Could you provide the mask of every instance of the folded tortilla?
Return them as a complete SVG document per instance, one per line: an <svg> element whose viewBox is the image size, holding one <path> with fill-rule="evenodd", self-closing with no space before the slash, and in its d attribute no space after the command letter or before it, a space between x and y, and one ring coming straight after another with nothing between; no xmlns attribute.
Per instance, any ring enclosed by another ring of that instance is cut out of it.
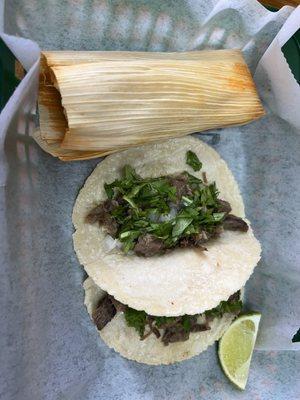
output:
<svg viewBox="0 0 300 400"><path fill-rule="evenodd" d="M134 255L126 255L120 248L108 246L108 236L98 224L93 225L86 223L86 216L93 208L106 198L104 183L110 183L120 176L123 165L130 164L142 177L181 173L184 169L201 179L201 172L205 170L208 181L215 181L220 193L220 198L229 202L234 215L245 218L244 207L237 183L225 162L220 157L215 150L198 139L190 137L167 140L161 143L142 146L111 155L99 164L87 180L79 194L73 209L73 223L76 230L73 236L75 250L79 260L95 283L121 302L137 310L145 310L149 315L164 316L177 316L187 314L199 314L214 307L244 286L260 258L261 248L250 227L247 233L230 231L224 231L218 239L208 241L205 245L209 251L202 252L197 249L176 249L165 255L145 258ZM202 170L196 173L186 165L186 153L189 149L194 151L203 165Z"/></svg>
<svg viewBox="0 0 300 400"><path fill-rule="evenodd" d="M177 53L125 52L43 52L41 60L39 99L40 135L44 149L64 160L82 159L95 157L95 152L99 156L136 145L214 128L247 123L264 115L264 111L248 68L239 50L214 50Z"/></svg>
<svg viewBox="0 0 300 400"><path fill-rule="evenodd" d="M222 318L214 318L210 323L211 329L203 332L191 333L189 339L183 342L171 343L166 347L161 340L157 339L155 335L151 335L144 340L140 340L139 336L135 329L127 325L124 316L123 312L118 312L115 316L98 334L106 344L127 359L134 360L138 362L152 365L169 364L182 361L188 359L201 353L221 337L230 325L235 316L232 314L224 314ZM105 292L95 284L91 278L87 278L84 283L85 298L84 302L91 317L98 304L100 299L105 295Z"/></svg>

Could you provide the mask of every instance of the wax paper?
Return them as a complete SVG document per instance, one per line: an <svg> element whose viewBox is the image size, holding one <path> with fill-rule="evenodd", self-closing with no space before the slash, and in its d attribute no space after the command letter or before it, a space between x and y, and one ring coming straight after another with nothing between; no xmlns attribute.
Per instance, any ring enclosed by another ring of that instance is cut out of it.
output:
<svg viewBox="0 0 300 400"><path fill-rule="evenodd" d="M43 152L29 136L35 125L35 101L39 50L37 44L43 49L175 51L214 48L241 48L258 86L267 114L263 119L245 126L214 131L200 136L215 148L228 163L239 183L246 207L246 213L263 248L262 259L247 285L246 307L263 312L256 350L290 350L273 361L274 353L257 353L249 383L251 394L259 396L263 387L263 399L272 398L272 386L280 398L295 398L299 390L292 371L287 374L279 370L283 359L296 366L298 344L292 344L291 338L299 327L299 302L300 183L299 158L300 148L299 121L299 88L279 48L300 27L300 11L285 7L276 13L269 12L255 1L148 1L144 0L100 1L23 1L11 0L5 3L4 31L19 37L0 35L29 71L0 116L1 240L1 313L0 336L1 343L0 398L27 399L75 399L114 398L118 399L195 398L199 395L208 398L235 398L235 392L226 383L217 367L213 350L180 366L150 369L122 359L102 344L84 309L82 283L84 276L72 249L72 236L71 212L78 190L99 160L69 163L65 164ZM286 390L265 377L275 373ZM245 393L238 398L248 398Z"/></svg>

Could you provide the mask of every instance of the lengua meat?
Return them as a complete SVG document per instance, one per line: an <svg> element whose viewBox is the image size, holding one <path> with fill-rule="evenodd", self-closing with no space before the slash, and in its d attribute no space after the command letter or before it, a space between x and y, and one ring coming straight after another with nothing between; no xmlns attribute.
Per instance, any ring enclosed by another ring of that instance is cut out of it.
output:
<svg viewBox="0 0 300 400"><path fill-rule="evenodd" d="M189 339L189 332L185 330L182 326L174 325L176 326L170 326L172 327L166 329L162 338L162 343L163 341L164 345L168 345L171 343L173 343L181 341L185 341Z"/></svg>
<svg viewBox="0 0 300 400"><path fill-rule="evenodd" d="M114 305L110 296L106 294L100 301L97 308L95 310L92 315L93 320L95 324L99 330L103 329L113 318L116 314L116 308Z"/></svg>
<svg viewBox="0 0 300 400"><path fill-rule="evenodd" d="M224 200L220 199L218 199L218 211L221 212L225 212L226 214L230 213L232 209L230 203Z"/></svg>
<svg viewBox="0 0 300 400"><path fill-rule="evenodd" d="M103 226L105 230L110 236L115 237L118 229L118 225L115 219L109 214L118 206L118 202L114 200L107 199L91 210L86 217L86 222L93 224L98 222L100 226Z"/></svg>
<svg viewBox="0 0 300 400"><path fill-rule="evenodd" d="M160 239L150 234L146 234L140 237L139 237L137 242L134 248L134 251L137 255L147 257L162 253L164 251L165 247L164 242Z"/></svg>
<svg viewBox="0 0 300 400"><path fill-rule="evenodd" d="M182 196L191 196L193 192L188 183L188 179L187 175L182 173L182 174L175 175L171 176L168 177L168 180L172 186L176 188L176 195L178 203L181 200Z"/></svg>
<svg viewBox="0 0 300 400"><path fill-rule="evenodd" d="M225 218L223 224L224 229L229 230L247 232L248 230L248 226L246 222L241 218L231 214L228 214Z"/></svg>

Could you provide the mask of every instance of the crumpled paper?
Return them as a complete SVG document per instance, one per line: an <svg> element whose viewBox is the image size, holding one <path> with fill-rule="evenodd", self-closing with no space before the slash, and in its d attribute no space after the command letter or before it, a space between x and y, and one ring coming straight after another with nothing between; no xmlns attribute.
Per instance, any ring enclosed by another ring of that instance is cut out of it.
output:
<svg viewBox="0 0 300 400"><path fill-rule="evenodd" d="M281 50L285 44L299 28L300 24L300 10L298 6L296 11L290 16L285 24L273 41L261 59L255 73L255 78L266 77L273 97L271 101L267 101L267 95L268 87L261 86L260 92L262 96L268 104L272 111L291 124L300 131L300 115L299 111L300 101L300 89Z"/></svg>
<svg viewBox="0 0 300 400"><path fill-rule="evenodd" d="M131 50L173 51L214 48L242 48L247 62L253 73L268 114L264 119L245 127L230 128L219 131L221 139L216 148L229 163L239 182L246 204L246 209L263 247L263 257L248 285L247 303L250 308L261 311L263 316L257 344L257 349L299 350L299 344L291 344L291 338L298 328L300 323L299 306L299 268L300 262L297 244L300 240L295 225L299 224L299 202L297 207L299 184L289 189L291 193L286 193L286 182L280 173L286 167L286 179L296 184L297 178L293 168L298 166L295 151L300 125L299 101L300 89L292 74L280 49L300 26L300 7L294 11L288 6L275 13L269 12L255 1L184 1L177 3L173 10L168 2L154 2L149 8L147 3L129 0L115 7L106 1L99 1L93 12L87 4L85 8L75 4L71 14L55 11L55 6L40 10L39 15L31 4L12 0L7 4L5 27L8 32L26 36L37 40L42 48L52 49ZM3 39L28 71L0 116L0 184L5 186L7 167L4 140L12 125L23 133L25 124L27 133L33 130L37 87L39 47L33 41L1 34ZM258 171L267 183L266 187L257 181L252 183L251 169L255 170L257 161L267 168ZM264 147L268 146L274 154L271 167L280 171L272 174L264 163L269 153ZM266 203L269 187L274 196L278 195L278 203ZM293 216L281 208L285 201ZM285 142L291 148L285 148L286 153L282 152L280 147ZM40 23L34 23L44 16L45 30ZM285 256L283 265L279 265L280 253ZM84 12L89 15L89 24L85 21ZM274 224L274 220L284 221ZM252 149L257 145L257 152ZM279 164L282 157L284 164ZM283 241L282 253L280 247Z"/></svg>

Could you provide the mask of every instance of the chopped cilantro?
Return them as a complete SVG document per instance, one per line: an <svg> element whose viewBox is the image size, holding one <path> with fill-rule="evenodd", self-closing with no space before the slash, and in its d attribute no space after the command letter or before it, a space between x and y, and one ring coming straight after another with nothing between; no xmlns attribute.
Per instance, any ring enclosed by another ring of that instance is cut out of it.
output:
<svg viewBox="0 0 300 400"><path fill-rule="evenodd" d="M243 304L241 300L237 300L233 301L223 301L216 307L210 310L204 312L206 316L215 318L216 317L221 317L226 313L231 313L238 314L242 309Z"/></svg>
<svg viewBox="0 0 300 400"><path fill-rule="evenodd" d="M124 180L129 182L134 181L137 179L138 179L138 177L133 167L129 165L125 165L123 169L124 179Z"/></svg>
<svg viewBox="0 0 300 400"><path fill-rule="evenodd" d="M225 215L225 212L222 212L218 213L214 213L212 214L214 221L219 221L223 219Z"/></svg>
<svg viewBox="0 0 300 400"><path fill-rule="evenodd" d="M192 222L194 220L191 218L186 218L178 217L176 222L172 230L172 236L175 237L179 237Z"/></svg>
<svg viewBox="0 0 300 400"><path fill-rule="evenodd" d="M191 326L191 316L188 315L184 315L182 318L182 325L183 327L186 332L190 332Z"/></svg>
<svg viewBox="0 0 300 400"><path fill-rule="evenodd" d="M125 319L128 326L131 327L135 328L141 337L144 333L146 322L147 314L143 311L134 310L134 309L128 307L125 312Z"/></svg>
<svg viewBox="0 0 300 400"><path fill-rule="evenodd" d="M176 321L176 317L154 317L155 323L157 328L161 328L162 326L173 323Z"/></svg>
<svg viewBox="0 0 300 400"><path fill-rule="evenodd" d="M202 164L195 153L193 151L189 150L186 154L186 164L190 166L191 166L194 171L198 171L202 168Z"/></svg>
<svg viewBox="0 0 300 400"><path fill-rule="evenodd" d="M201 314L195 315L184 315L180 317L149 316L145 311L140 311L127 307L127 308L124 314L127 325L134 328L142 338L145 333L146 326L150 327L150 323L156 328L164 330L172 326L182 327L186 333L190 333L192 329L193 324L195 324L195 317L199 317ZM225 313L229 313L238 314L242 309L242 301L238 299L230 299L227 301L222 301L218 306L213 309L207 311L201 315L211 318L221 318Z"/></svg>
<svg viewBox="0 0 300 400"><path fill-rule="evenodd" d="M143 178L129 165L124 165L121 177L110 183L105 183L104 187L108 198L115 202L110 213L117 225L117 232L115 236L122 244L123 251L127 253L132 250L140 237L147 235L161 240L165 249L176 247L182 238L201 233L203 231L212 234L217 226L223 222L226 213L219 212L218 193L215 183L206 184L200 179L190 174L186 171L174 176L167 176ZM176 178L178 183L185 189L181 192L176 185ZM190 160L195 158L192 152L188 152Z"/></svg>
<svg viewBox="0 0 300 400"><path fill-rule="evenodd" d="M104 183L104 187L106 194L109 199L112 199L114 194L114 188L113 190L115 182L114 182L111 184Z"/></svg>

